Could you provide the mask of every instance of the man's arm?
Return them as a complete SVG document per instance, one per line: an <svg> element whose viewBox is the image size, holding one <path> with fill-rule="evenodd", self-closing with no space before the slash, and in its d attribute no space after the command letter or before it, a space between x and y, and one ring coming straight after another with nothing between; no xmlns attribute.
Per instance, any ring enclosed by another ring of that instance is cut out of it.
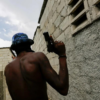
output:
<svg viewBox="0 0 100 100"><path fill-rule="evenodd" d="M56 40L55 44L56 42L56 48L60 50L58 50L59 52L59 63L60 65L59 74L56 73L51 66L47 57L42 53L39 54L39 58L41 71L46 81L54 88L61 94L63 95L67 95L69 86L69 81L68 72L66 60L66 57L63 57L66 56L65 52L64 48L65 49L64 45L61 41L61 43L58 43ZM63 56L61 56L62 54Z"/></svg>

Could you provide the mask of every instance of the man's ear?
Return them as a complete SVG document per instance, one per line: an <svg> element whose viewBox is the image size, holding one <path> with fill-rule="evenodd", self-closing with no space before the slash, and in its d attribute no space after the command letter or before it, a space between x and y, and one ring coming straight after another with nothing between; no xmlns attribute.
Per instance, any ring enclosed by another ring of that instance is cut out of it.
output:
<svg viewBox="0 0 100 100"><path fill-rule="evenodd" d="M16 57L12 56L13 61Z"/></svg>

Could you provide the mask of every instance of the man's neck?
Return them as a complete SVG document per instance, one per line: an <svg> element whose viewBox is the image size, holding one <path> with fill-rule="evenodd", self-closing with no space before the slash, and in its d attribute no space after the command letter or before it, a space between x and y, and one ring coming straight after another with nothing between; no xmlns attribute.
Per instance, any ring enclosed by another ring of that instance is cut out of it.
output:
<svg viewBox="0 0 100 100"><path fill-rule="evenodd" d="M20 55L19 53L17 57L20 58L26 55L28 52L24 51L20 53Z"/></svg>

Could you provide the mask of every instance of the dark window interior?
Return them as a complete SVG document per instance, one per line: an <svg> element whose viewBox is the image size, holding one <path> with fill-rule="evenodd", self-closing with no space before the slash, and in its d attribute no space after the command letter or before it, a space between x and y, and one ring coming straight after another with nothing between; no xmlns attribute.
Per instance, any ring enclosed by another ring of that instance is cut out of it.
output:
<svg viewBox="0 0 100 100"><path fill-rule="evenodd" d="M83 23L83 22L87 20L86 14L83 15L83 16L78 19L74 22L72 24L76 26L78 26Z"/></svg>
<svg viewBox="0 0 100 100"><path fill-rule="evenodd" d="M72 7L77 4L77 2L80 0L73 0L71 4L68 4Z"/></svg>
<svg viewBox="0 0 100 100"><path fill-rule="evenodd" d="M96 3L96 7L100 10L100 1L97 5Z"/></svg>
<svg viewBox="0 0 100 100"><path fill-rule="evenodd" d="M82 2L77 9L73 12L71 13L73 17L77 16L83 9L84 11L84 4Z"/></svg>

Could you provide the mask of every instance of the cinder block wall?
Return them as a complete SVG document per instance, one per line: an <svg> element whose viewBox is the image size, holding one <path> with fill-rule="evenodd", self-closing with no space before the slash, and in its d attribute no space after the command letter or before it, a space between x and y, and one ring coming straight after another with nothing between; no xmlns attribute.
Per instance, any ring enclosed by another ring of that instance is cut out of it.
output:
<svg viewBox="0 0 100 100"><path fill-rule="evenodd" d="M59 72L59 67L58 56L53 53L48 53L47 50L45 41L42 33L48 31L50 35L52 35L54 39L55 40L59 40L64 42L66 47L67 60L69 73L69 83L70 87L69 88L69 92L67 96L62 96L58 93L50 86L48 84L48 95L51 100L100 100L100 18L100 1L98 0L48 0L47 4L46 3L47 0L44 0L44 4L42 8L39 20L40 26L41 27L37 27L34 37L34 42L36 43L32 46L33 50L45 53L49 60L52 66L57 73Z"/></svg>
<svg viewBox="0 0 100 100"><path fill-rule="evenodd" d="M3 73L4 72L0 71L0 100L3 100L3 93L2 95L3 91Z"/></svg>
<svg viewBox="0 0 100 100"><path fill-rule="evenodd" d="M12 55L9 49L10 48L0 48L0 100L12 100L9 94L7 86L5 81L4 70L7 64L12 61Z"/></svg>

